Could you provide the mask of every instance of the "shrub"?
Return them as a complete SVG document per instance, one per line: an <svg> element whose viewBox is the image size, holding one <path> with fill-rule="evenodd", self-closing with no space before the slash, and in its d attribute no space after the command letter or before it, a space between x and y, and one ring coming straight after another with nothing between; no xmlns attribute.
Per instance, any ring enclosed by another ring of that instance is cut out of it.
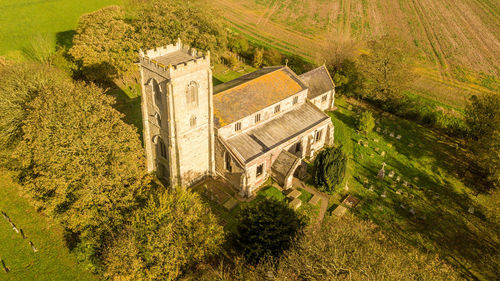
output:
<svg viewBox="0 0 500 281"><path fill-rule="evenodd" d="M360 114L359 114L357 122L358 130L364 133L365 135L372 131L375 126L375 120L371 112L369 111L364 111Z"/></svg>
<svg viewBox="0 0 500 281"><path fill-rule="evenodd" d="M237 227L234 241L238 250L243 254L248 262L252 264L258 264L263 258L272 257L277 257L290 246L292 241L305 225L305 219L288 206L286 202L268 198L264 198L260 201L254 202L239 211L237 218Z"/></svg>
<svg viewBox="0 0 500 281"><path fill-rule="evenodd" d="M327 147L322 150L317 156L314 163L314 181L318 188L322 190L330 193L334 192L336 186L341 183L345 175L347 159L346 155L342 151L342 146L337 146L335 147Z"/></svg>

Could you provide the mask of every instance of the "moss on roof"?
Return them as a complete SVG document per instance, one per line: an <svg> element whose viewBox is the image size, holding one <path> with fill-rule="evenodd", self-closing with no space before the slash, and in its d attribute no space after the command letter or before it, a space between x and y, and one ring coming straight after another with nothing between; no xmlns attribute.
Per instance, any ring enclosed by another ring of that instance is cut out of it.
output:
<svg viewBox="0 0 500 281"><path fill-rule="evenodd" d="M241 119L278 102L307 88L305 85L288 67L273 67L271 68L265 68L217 86L214 90L216 93L214 96L214 112L217 125L221 127Z"/></svg>

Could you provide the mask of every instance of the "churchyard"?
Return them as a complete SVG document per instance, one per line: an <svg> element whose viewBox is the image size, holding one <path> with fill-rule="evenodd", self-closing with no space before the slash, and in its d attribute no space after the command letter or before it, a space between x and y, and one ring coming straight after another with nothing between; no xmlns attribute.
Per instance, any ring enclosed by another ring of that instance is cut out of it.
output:
<svg viewBox="0 0 500 281"><path fill-rule="evenodd" d="M494 245L498 245L499 239L492 226L498 227L498 206L495 207L493 201L485 201L486 196L481 195L475 196L474 183L468 170L468 163L464 161L464 152L456 141L440 133L399 118L380 112L374 112L376 123L372 132L365 135L356 131L356 113L362 110L372 110L353 100L348 101L339 97L336 101L337 110L330 113L335 126L335 144L343 146L344 152L350 155L345 180L330 199L330 213L349 194L361 199L360 204L351 211L359 217L372 220L388 233L394 239L402 240L424 250L439 253L449 261L463 269L488 279L497 275L498 253Z"/></svg>
<svg viewBox="0 0 500 281"><path fill-rule="evenodd" d="M97 278L84 269L82 264L77 263L77 257L69 251L64 243L63 230L57 222L36 211L26 198L20 194L20 187L11 180L12 173L1 170L0 175L0 209L0 257L0 280L93 280Z"/></svg>

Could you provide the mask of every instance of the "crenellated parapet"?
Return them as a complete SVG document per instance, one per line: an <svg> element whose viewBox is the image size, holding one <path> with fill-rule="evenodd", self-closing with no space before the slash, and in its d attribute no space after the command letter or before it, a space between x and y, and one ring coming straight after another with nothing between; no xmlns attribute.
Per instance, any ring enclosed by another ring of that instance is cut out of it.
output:
<svg viewBox="0 0 500 281"><path fill-rule="evenodd" d="M187 71L192 71L193 68L210 66L210 52L208 51L204 53L188 46L190 45L183 45L180 39L176 42L178 43L156 48L145 52L141 50L139 52L139 61L141 65L159 73L163 73L169 77L177 75Z"/></svg>

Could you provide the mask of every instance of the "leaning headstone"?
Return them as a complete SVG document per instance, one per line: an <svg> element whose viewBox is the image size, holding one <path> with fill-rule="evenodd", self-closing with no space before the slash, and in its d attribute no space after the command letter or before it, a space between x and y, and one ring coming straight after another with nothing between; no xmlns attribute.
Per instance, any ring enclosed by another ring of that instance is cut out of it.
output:
<svg viewBox="0 0 500 281"><path fill-rule="evenodd" d="M5 273L8 273L10 270L9 269L5 264L5 263L1 257L0 260L0 264L1 264L3 269Z"/></svg>
<svg viewBox="0 0 500 281"><path fill-rule="evenodd" d="M470 214L474 214L474 208L473 207L469 207L468 211Z"/></svg>
<svg viewBox="0 0 500 281"><path fill-rule="evenodd" d="M391 170L388 176L391 178L395 175L395 172L392 170Z"/></svg>
<svg viewBox="0 0 500 281"><path fill-rule="evenodd" d="M32 241L29 241L29 243L31 247L34 252L37 252L38 250L34 245Z"/></svg>

